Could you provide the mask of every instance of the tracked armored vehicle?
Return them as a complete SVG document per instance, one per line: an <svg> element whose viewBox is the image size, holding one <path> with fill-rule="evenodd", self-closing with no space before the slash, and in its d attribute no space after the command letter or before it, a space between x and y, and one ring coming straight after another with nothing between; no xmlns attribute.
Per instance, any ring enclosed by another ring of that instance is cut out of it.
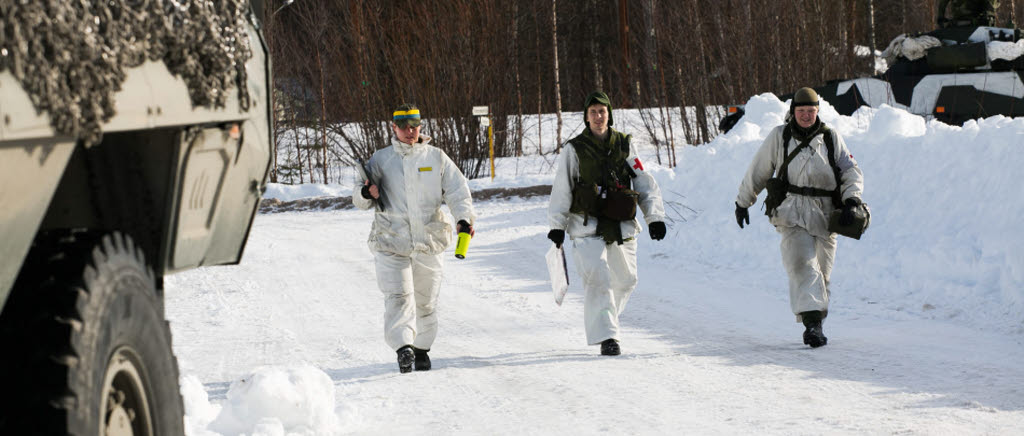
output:
<svg viewBox="0 0 1024 436"><path fill-rule="evenodd" d="M850 115L863 105L878 107L884 104L906 110L912 113L951 124L961 124L971 119L1000 115L1012 117L1024 115L1024 48L1019 29L977 26L940 29L922 35L897 37L882 54L890 66L885 72L872 77L835 81L814 89L841 114ZM782 96L783 101L792 96Z"/></svg>
<svg viewBox="0 0 1024 436"><path fill-rule="evenodd" d="M267 178L272 150L269 103L269 63L255 9L245 0L169 0L42 2L0 0L0 434L179 435L184 433L177 366L163 304L165 275L202 266L238 263Z"/></svg>
<svg viewBox="0 0 1024 436"><path fill-rule="evenodd" d="M862 106L879 107L884 104L949 124L961 125L968 120L998 115L1011 117L1024 116L1024 43L1019 29L979 26L963 26L941 29L918 35L901 35L893 40L881 56L886 62L887 70L874 76L847 80L834 80L813 89L842 115L851 115ZM743 115L742 106L730 106L728 114L720 121L719 130L726 133ZM779 96L784 101L791 99L793 94Z"/></svg>

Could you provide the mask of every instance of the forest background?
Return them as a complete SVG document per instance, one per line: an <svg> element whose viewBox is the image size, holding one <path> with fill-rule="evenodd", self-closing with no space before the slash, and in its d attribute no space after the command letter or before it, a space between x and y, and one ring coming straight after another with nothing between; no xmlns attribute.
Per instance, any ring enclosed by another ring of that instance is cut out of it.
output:
<svg viewBox="0 0 1024 436"><path fill-rule="evenodd" d="M936 0L298 0L265 2L264 29L273 62L276 154L270 180L279 183L345 183L341 169L389 144L391 111L402 102L416 103L425 117L425 130L471 179L488 175L489 142L480 119L471 114L472 106L489 106L495 157L521 156L525 153L558 153L561 144L578 131L583 119L563 120L562 111L581 113L585 95L596 89L609 93L616 108L639 108L645 132L630 132L657 146L659 164L674 166L676 146L705 144L718 134L717 121L726 114L725 105L743 104L748 97L766 92L784 96L803 86L817 86L833 80L875 75L874 50L883 50L895 36L934 30L937 17ZM1010 27L1024 16L1024 1L1002 0L997 11L997 23ZM543 129L557 129L556 143L543 143L540 137L524 137L524 131L543 120Z"/></svg>

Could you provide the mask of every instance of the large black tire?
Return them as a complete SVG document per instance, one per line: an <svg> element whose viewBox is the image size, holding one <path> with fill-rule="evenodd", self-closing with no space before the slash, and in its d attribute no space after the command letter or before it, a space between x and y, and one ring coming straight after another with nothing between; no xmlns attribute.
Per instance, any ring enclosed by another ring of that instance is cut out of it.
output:
<svg viewBox="0 0 1024 436"><path fill-rule="evenodd" d="M37 238L0 316L0 406L0 434L145 435L183 435L183 407L179 389L177 362L172 352L169 327L164 318L162 297L151 269L131 238L116 232L105 235L75 231L46 234Z"/></svg>

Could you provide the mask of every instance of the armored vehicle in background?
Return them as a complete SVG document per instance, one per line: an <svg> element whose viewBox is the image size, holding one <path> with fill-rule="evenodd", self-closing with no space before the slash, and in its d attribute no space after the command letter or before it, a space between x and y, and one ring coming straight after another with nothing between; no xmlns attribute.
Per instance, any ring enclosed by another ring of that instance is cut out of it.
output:
<svg viewBox="0 0 1024 436"><path fill-rule="evenodd" d="M1024 115L1024 55L1024 46L1019 29L978 26L966 26L941 29L915 36L902 35L893 40L882 54L889 66L886 71L873 77L834 81L814 89L841 114L850 115L863 105L878 107L885 104L931 119L959 125L971 119L1000 115L1011 117Z"/></svg>
<svg viewBox="0 0 1024 436"><path fill-rule="evenodd" d="M207 265L238 263L268 175L272 149L269 104L269 61L257 16L247 0L176 0L33 2L0 0L0 309L0 434L151 435L183 435L183 407L178 385L179 374L164 313L164 275Z"/></svg>
<svg viewBox="0 0 1024 436"><path fill-rule="evenodd" d="M998 115L1013 117L1024 115L1024 45L1019 29L979 26L960 26L941 29L918 35L901 35L893 40L881 56L886 62L887 70L874 76L847 80L835 80L814 88L821 98L829 102L840 114L851 115L862 106L879 107L883 104L906 110L911 113L950 124L961 125L968 120ZM743 115L742 107L730 106L729 112L719 125L720 131L727 132ZM792 93L779 97L784 101L792 98Z"/></svg>

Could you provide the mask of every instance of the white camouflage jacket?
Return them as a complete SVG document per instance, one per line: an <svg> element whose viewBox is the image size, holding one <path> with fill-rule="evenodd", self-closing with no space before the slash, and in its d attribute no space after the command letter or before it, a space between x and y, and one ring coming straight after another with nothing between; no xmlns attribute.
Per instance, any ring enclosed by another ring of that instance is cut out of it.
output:
<svg viewBox="0 0 1024 436"><path fill-rule="evenodd" d="M813 235L827 238L831 234L827 231L828 217L835 208L830 197L807 196L788 193L770 221L774 226L801 227ZM758 195L765 188L767 183L784 161L782 142L784 124L772 130L757 152L740 186L736 202L741 207L750 207L755 203ZM791 185L832 191L836 186L835 176L829 161L823 135L819 133L811 141L809 147L802 150L788 165L788 180ZM835 161L840 170L841 186L840 193L843 201L851 197L862 198L863 188L863 175L841 136L832 128L834 136ZM790 154L798 147L799 141L792 137L788 147Z"/></svg>
<svg viewBox="0 0 1024 436"><path fill-rule="evenodd" d="M598 219L591 217L584 226L584 215L570 212L572 201L572 189L579 176L579 158L572 143L565 143L556 163L556 173L553 183L548 212L550 229L563 229L573 239L583 237L596 237ZM665 211L660 189L654 177L646 171L637 154L635 147L630 143L629 156L626 161L637 175L632 180L632 189L639 193L638 203L647 224L666 220ZM642 229L637 219L620 222L622 239L635 238Z"/></svg>
<svg viewBox="0 0 1024 436"><path fill-rule="evenodd" d="M367 164L369 175L383 193L385 211L377 208L368 241L371 250L408 256L414 252L440 254L450 245L454 226L441 211L442 202L448 206L456 222L463 219L472 225L475 221L471 195L466 179L452 160L441 150L429 144L430 138L421 134L421 141L412 146L391 138L392 146L376 151ZM362 180L353 189L353 203L361 209L368 209L376 206L377 200L366 199L361 196Z"/></svg>

